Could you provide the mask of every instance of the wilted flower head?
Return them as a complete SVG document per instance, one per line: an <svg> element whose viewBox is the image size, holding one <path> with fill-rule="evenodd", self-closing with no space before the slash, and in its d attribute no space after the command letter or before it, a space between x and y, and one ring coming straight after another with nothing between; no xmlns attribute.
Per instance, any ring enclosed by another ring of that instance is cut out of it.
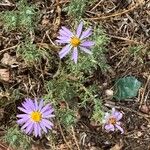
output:
<svg viewBox="0 0 150 150"><path fill-rule="evenodd" d="M120 120L122 117L123 116L121 112L115 110L115 108L112 108L112 109L111 113L107 113L109 112L105 113L104 121L104 125L105 123L104 128L108 131L115 131L117 129L121 131L121 134L125 133L124 132L123 127L122 129Z"/></svg>
<svg viewBox="0 0 150 150"><path fill-rule="evenodd" d="M73 59L75 63L77 63L78 55L78 51L79 49L84 52L90 54L91 54L91 51L89 50L94 44L94 42L87 40L86 40L92 33L91 27L86 30L82 32L83 26L83 22L81 22L78 26L76 32L76 33L71 32L70 30L65 27L62 27L59 32L58 40L55 40L59 43L63 44L67 44L59 53L60 58L62 59L64 57L73 49L72 57L72 61Z"/></svg>
<svg viewBox="0 0 150 150"><path fill-rule="evenodd" d="M23 112L23 114L18 114L17 116L19 119L17 121L18 124L22 126L21 129L27 134L33 134L35 137L40 136L42 135L42 131L46 133L48 132L48 129L52 129L53 124L50 120L53 116L54 118L54 114L51 114L55 111L54 110L50 104L45 105L43 104L43 100L40 100L39 104L36 99L34 100L27 98L29 99L24 99L26 100L22 103L22 107L18 107L19 110Z"/></svg>

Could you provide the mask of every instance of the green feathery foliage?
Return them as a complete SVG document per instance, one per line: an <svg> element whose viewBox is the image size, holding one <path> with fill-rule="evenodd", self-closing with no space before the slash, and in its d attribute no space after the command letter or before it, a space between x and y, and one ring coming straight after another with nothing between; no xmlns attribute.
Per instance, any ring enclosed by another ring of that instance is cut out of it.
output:
<svg viewBox="0 0 150 150"><path fill-rule="evenodd" d="M79 20L80 19L81 19L86 10L87 6L92 2L95 3L92 1L96 1L94 0L71 0L69 4L65 9L66 12L68 12L68 15L75 17L74 18Z"/></svg>
<svg viewBox="0 0 150 150"><path fill-rule="evenodd" d="M17 49L17 53L20 54L26 63L26 64L30 64L30 65L35 63L36 62L40 62L41 58L41 55L39 50L36 46L36 45L31 42L27 41L26 42L21 44L22 45L19 45Z"/></svg>
<svg viewBox="0 0 150 150"><path fill-rule="evenodd" d="M31 146L31 139L30 137L26 135L21 133L17 126L16 126L9 128L7 131L6 135L4 137L4 141L9 143L11 148L17 149L30 150Z"/></svg>
<svg viewBox="0 0 150 150"><path fill-rule="evenodd" d="M33 30L36 25L36 21L37 23L39 16L38 18L39 14L38 16L38 11L35 10L35 6L29 6L26 1L27 0L22 0L20 1L19 1L17 5L17 9L12 11L7 11L1 12L1 17L0 17L2 21L4 24L4 28L7 30L11 30L18 29L28 31L26 32L32 31L33 31Z"/></svg>

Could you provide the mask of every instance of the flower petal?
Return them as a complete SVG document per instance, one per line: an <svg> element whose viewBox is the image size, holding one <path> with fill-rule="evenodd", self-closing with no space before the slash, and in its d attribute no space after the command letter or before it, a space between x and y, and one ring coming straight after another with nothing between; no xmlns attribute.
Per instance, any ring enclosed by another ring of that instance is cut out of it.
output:
<svg viewBox="0 0 150 150"><path fill-rule="evenodd" d="M108 121L111 114L107 112L106 112L102 121L103 124L106 124Z"/></svg>
<svg viewBox="0 0 150 150"><path fill-rule="evenodd" d="M67 33L62 29L60 29L59 32L60 36L70 37L69 38L73 35L71 35Z"/></svg>
<svg viewBox="0 0 150 150"><path fill-rule="evenodd" d="M87 30L83 32L80 38L82 40L88 37L92 34L92 30L93 29L89 28Z"/></svg>
<svg viewBox="0 0 150 150"><path fill-rule="evenodd" d="M112 107L112 111L111 115L115 118L116 118L117 122L118 121L123 117L123 114L120 112L115 110L117 109L113 108Z"/></svg>
<svg viewBox="0 0 150 150"><path fill-rule="evenodd" d="M29 120L21 127L22 131L24 129L31 124L31 120Z"/></svg>
<svg viewBox="0 0 150 150"><path fill-rule="evenodd" d="M115 112L114 116L118 122L123 116L123 114L119 112Z"/></svg>
<svg viewBox="0 0 150 150"><path fill-rule="evenodd" d="M39 124L37 124L37 131L40 138L42 134L41 133L41 128Z"/></svg>
<svg viewBox="0 0 150 150"><path fill-rule="evenodd" d="M37 123L34 123L33 127L34 125L34 134L36 138L38 135L38 130Z"/></svg>
<svg viewBox="0 0 150 150"><path fill-rule="evenodd" d="M43 99L41 99L39 103L39 110L40 112L43 106Z"/></svg>
<svg viewBox="0 0 150 150"><path fill-rule="evenodd" d="M65 40L56 40L57 43L63 44L70 43Z"/></svg>
<svg viewBox="0 0 150 150"><path fill-rule="evenodd" d="M45 133L47 133L47 130L45 126L41 120L40 125L40 126Z"/></svg>
<svg viewBox="0 0 150 150"><path fill-rule="evenodd" d="M21 119L28 118L29 118L29 115L27 114L20 114L16 116L19 118L23 118Z"/></svg>
<svg viewBox="0 0 150 150"><path fill-rule="evenodd" d="M73 34L70 30L63 26L62 28L69 36L73 36Z"/></svg>
<svg viewBox="0 0 150 150"><path fill-rule="evenodd" d="M80 37L82 30L83 26L83 22L81 22L77 28L77 29L76 33L78 38Z"/></svg>
<svg viewBox="0 0 150 150"><path fill-rule="evenodd" d="M71 38L69 37L61 36L56 37L60 40L62 40L68 42L69 42Z"/></svg>
<svg viewBox="0 0 150 150"><path fill-rule="evenodd" d="M18 107L19 110L27 114L30 114L30 111L25 109L21 107Z"/></svg>
<svg viewBox="0 0 150 150"><path fill-rule="evenodd" d="M42 121L41 121L45 127L49 128L47 129L52 129L53 124L48 120L46 119L42 119Z"/></svg>
<svg viewBox="0 0 150 150"><path fill-rule="evenodd" d="M61 59L67 55L70 51L72 47L70 44L66 45L59 53L59 55L60 59Z"/></svg>
<svg viewBox="0 0 150 150"><path fill-rule="evenodd" d="M78 55L78 50L76 46L73 51L72 57L72 61L73 59L75 63L77 63Z"/></svg>
<svg viewBox="0 0 150 150"><path fill-rule="evenodd" d="M120 126L116 124L115 127L122 132L121 133L122 135L124 132L123 128Z"/></svg>
<svg viewBox="0 0 150 150"><path fill-rule="evenodd" d="M27 127L25 130L26 135L27 134L32 132L33 128L33 123L31 122Z"/></svg>
<svg viewBox="0 0 150 150"><path fill-rule="evenodd" d="M55 111L54 110L53 108L50 108L50 110L45 111L41 114L44 116L46 116L51 114Z"/></svg>
<svg viewBox="0 0 150 150"><path fill-rule="evenodd" d="M105 124L105 129L108 131L114 131L115 129L113 125L111 124L107 124L106 126Z"/></svg>
<svg viewBox="0 0 150 150"><path fill-rule="evenodd" d="M80 46L86 47L90 47L94 45L95 43L91 41L85 41L79 45L82 45Z"/></svg>
<svg viewBox="0 0 150 150"><path fill-rule="evenodd" d="M17 122L20 126L21 125L28 121L29 119L29 117L25 118L24 116L24 118L17 120Z"/></svg>
<svg viewBox="0 0 150 150"><path fill-rule="evenodd" d="M41 110L42 115L45 111L51 110L51 106L48 104L44 106Z"/></svg>
<svg viewBox="0 0 150 150"><path fill-rule="evenodd" d="M24 102L23 104L22 102L22 107L23 105L24 109L31 111L33 111L33 109L29 106L30 105Z"/></svg>
<svg viewBox="0 0 150 150"><path fill-rule="evenodd" d="M88 49L84 47L81 47L80 45L80 49L86 53L91 54L93 53Z"/></svg>
<svg viewBox="0 0 150 150"><path fill-rule="evenodd" d="M26 106L31 108L31 110L34 110L35 106L33 100L29 98L26 98L24 104L25 106L26 104Z"/></svg>
<svg viewBox="0 0 150 150"><path fill-rule="evenodd" d="M38 109L38 103L36 98L34 102L35 105L35 109L33 110L37 111Z"/></svg>

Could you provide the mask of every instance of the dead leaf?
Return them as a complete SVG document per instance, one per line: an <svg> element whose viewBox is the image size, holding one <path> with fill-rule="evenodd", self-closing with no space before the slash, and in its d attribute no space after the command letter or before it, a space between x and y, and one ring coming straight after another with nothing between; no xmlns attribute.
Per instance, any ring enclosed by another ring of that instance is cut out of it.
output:
<svg viewBox="0 0 150 150"><path fill-rule="evenodd" d="M142 113L149 114L150 112L150 106L144 104L144 105L141 106L140 110Z"/></svg>
<svg viewBox="0 0 150 150"><path fill-rule="evenodd" d="M2 63L6 65L10 65L17 64L16 58L11 56L7 53L6 52L3 56L3 58L1 60Z"/></svg>
<svg viewBox="0 0 150 150"><path fill-rule="evenodd" d="M8 69L0 69L0 79L5 81L9 81L10 79L10 73Z"/></svg>
<svg viewBox="0 0 150 150"><path fill-rule="evenodd" d="M43 26L49 26L50 25L50 21L46 15L44 15L41 23L42 23Z"/></svg>
<svg viewBox="0 0 150 150"><path fill-rule="evenodd" d="M109 150L121 150L123 146L122 142L118 144L117 144L113 147Z"/></svg>

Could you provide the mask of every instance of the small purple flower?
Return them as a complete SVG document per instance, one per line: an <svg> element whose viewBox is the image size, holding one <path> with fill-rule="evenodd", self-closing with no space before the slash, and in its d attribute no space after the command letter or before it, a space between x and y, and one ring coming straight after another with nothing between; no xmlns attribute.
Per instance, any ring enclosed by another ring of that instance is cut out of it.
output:
<svg viewBox="0 0 150 150"><path fill-rule="evenodd" d="M111 113L105 113L104 122L105 125L104 126L105 130L110 131L115 131L115 129L117 129L121 131L121 134L125 133L124 132L123 127L122 129L120 120L122 117L123 116L121 112L115 110L115 108L112 108L112 109Z"/></svg>
<svg viewBox="0 0 150 150"><path fill-rule="evenodd" d="M48 129L52 129L53 125L53 124L50 120L53 116L54 118L54 113L53 115L54 110L50 104L45 105L43 104L43 100L40 100L39 105L36 99L34 100L28 98L22 103L22 107L18 107L19 110L23 112L23 114L18 114L17 116L19 119L17 121L18 124L22 126L21 129L23 131L27 134L29 134L29 135L33 133L33 134L35 137L39 136L41 137L43 130L46 134L48 131Z"/></svg>
<svg viewBox="0 0 150 150"><path fill-rule="evenodd" d="M83 26L83 22L81 22L78 26L75 34L65 27L62 27L59 32L58 40L55 40L59 43L64 44L68 44L59 52L59 56L61 60L64 57L73 49L72 57L72 61L73 59L75 63L77 63L78 55L78 51L79 49L84 52L90 54L92 54L90 50L89 50L94 44L94 42L87 40L86 39L92 34L92 30L93 29L89 28L86 30L82 32Z"/></svg>

